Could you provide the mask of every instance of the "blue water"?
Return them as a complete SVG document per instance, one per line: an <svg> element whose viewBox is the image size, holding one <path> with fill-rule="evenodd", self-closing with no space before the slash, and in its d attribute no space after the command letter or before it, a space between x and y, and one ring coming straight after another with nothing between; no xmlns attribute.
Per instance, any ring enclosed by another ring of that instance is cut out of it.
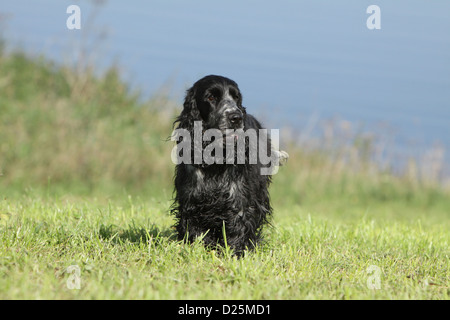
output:
<svg viewBox="0 0 450 320"><path fill-rule="evenodd" d="M26 0L2 1L0 12L3 17L2 32L11 46L20 46L31 52L44 53L60 61L72 61L81 47L86 47L89 57L101 68L118 61L126 78L135 86L142 88L145 95L150 95L168 83L169 94L181 104L185 89L201 76L220 73L237 81L244 95L244 103L249 111L263 118L267 126L274 127L292 126L295 134L301 134L310 125L334 117L347 120L355 127L360 126L387 136L391 141L393 154L404 159L412 155L419 156L437 144L450 151L450 1L415 1L411 0L353 1L253 1L203 1L159 0L107 1L99 7L92 6L93 1L80 1L42 0L36 3ZM82 15L82 30L68 30L66 26L66 8L71 4L80 5ZM377 4L381 10L381 30L369 30L366 25L367 6ZM445 163L450 164L448 154Z"/></svg>

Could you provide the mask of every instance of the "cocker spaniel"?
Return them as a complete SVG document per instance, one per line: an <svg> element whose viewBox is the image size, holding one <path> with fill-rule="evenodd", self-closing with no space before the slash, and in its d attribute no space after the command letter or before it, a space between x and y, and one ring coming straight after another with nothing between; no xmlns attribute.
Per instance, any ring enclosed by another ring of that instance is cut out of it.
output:
<svg viewBox="0 0 450 320"><path fill-rule="evenodd" d="M174 123L175 130L172 138L178 142L172 154L172 160L176 163L175 176L175 198L171 210L176 219L176 228L179 240L192 241L199 237L208 247L227 246L240 257L246 249L252 249L262 239L261 234L264 225L270 221L272 211L268 188L271 182L271 175L288 159L288 154L273 147L273 134L270 138L257 119L246 112L246 108L242 106L242 95L236 82L221 76L211 75L198 80L187 92L182 111Z"/></svg>

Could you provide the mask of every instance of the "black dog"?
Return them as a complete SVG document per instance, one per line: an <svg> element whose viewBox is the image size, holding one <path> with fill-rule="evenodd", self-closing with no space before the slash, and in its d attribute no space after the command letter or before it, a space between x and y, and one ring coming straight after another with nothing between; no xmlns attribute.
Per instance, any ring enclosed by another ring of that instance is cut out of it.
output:
<svg viewBox="0 0 450 320"><path fill-rule="evenodd" d="M248 132L251 128L259 137L262 126L254 117L246 113L246 109L242 105L242 96L237 84L233 81L225 77L210 75L199 80L187 92L184 103L184 108L174 124L189 136L183 138L177 137L179 157L184 151L185 161L177 164L175 172L175 200L171 210L177 221L175 226L180 240L192 241L200 236L207 246L226 245L233 249L235 254L242 255L245 249L252 249L261 238L262 227L269 221L272 210L270 203L268 188L271 182L271 175L261 174L263 168L267 169L271 164L263 163L259 157L256 161L250 159L251 154L250 139L244 135L245 147L240 163L238 159L239 152L233 152L230 157L228 148L231 143L233 150L237 151L235 144L243 137L235 132ZM198 157L208 144L205 138L193 143L189 150L180 151L180 146L183 140L195 141L195 129L200 129L202 134L209 129L214 129L222 135L209 140L222 147L211 153L219 160L212 163ZM269 138L265 140L266 149L277 156L270 159L287 160L288 154L282 151L271 150Z"/></svg>

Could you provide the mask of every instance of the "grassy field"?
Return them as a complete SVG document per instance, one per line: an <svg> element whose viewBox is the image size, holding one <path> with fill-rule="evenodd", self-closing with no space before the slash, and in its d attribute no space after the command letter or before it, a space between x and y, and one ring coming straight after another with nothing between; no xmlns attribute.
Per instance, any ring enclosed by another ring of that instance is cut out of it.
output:
<svg viewBox="0 0 450 320"><path fill-rule="evenodd" d="M217 251L206 250L200 243L189 245L176 241L169 212L171 202L173 165L170 160L171 143L167 141L176 109L173 102L163 96L156 96L149 101L139 101L139 93L131 93L114 68L99 76L87 67L79 70L58 66L40 57L1 53L0 61L0 299L450 299L450 194L433 179L427 179L415 170L406 170L403 176L394 176L387 170L378 170L367 155L367 145L362 146L359 136L349 145L338 150L305 150L289 143L285 147L291 156L288 166L280 169L271 188L274 216L272 226L266 229L266 242L240 260L234 258L227 248Z"/></svg>
<svg viewBox="0 0 450 320"><path fill-rule="evenodd" d="M168 201L135 199L131 197L121 205L108 203L93 199L50 199L25 198L17 200L2 200L1 206L3 226L1 235L0 299L231 299L449 299L448 226L428 225L415 217L410 223L393 219L376 219L363 215L341 222L334 211L329 213L333 220L326 219L300 208L283 209L272 228L267 233L267 243L242 259L233 258L225 248L220 252L206 251L201 244L187 245L175 241L171 227L173 221L167 214ZM386 215L385 209L380 208L371 215ZM78 290L75 279L78 275L80 281Z"/></svg>

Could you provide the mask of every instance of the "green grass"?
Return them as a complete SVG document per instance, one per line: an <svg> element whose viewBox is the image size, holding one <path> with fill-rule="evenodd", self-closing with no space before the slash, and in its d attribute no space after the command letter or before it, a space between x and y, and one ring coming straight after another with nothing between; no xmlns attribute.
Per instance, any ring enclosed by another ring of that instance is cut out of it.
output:
<svg viewBox="0 0 450 320"><path fill-rule="evenodd" d="M170 160L171 143L166 141L171 132L171 124L177 111L173 102L163 96L157 96L147 101L139 101L137 92L132 94L114 67L102 75L97 75L89 68L76 71L48 62L45 58L29 57L22 53L0 54L0 299L450 299L450 194L433 179L421 179L417 174L393 175L388 170L380 171L370 160L370 145L355 137L352 145L334 150L305 150L289 144L285 147L291 156L287 166L280 168L271 187L274 214L273 225L265 230L265 243L238 260L225 248L216 251L206 250L199 242L189 245L176 241L172 227L174 220L168 213L171 202L173 165ZM79 271L80 289L72 289L76 276L71 266ZM381 289L372 289L368 286L378 274ZM371 271L373 265L380 274Z"/></svg>
<svg viewBox="0 0 450 320"><path fill-rule="evenodd" d="M416 220L407 223L383 219L379 221L364 216L341 223L332 211L333 219L315 218L313 213L300 208L293 208L292 212L277 219L267 233L267 243L238 261L225 249L218 252L206 250L200 243L189 245L176 241L171 226L174 222L167 212L168 203L131 197L115 202L91 199L50 200L37 197L0 201L2 220L0 238L0 299L321 299L448 299L450 294L450 272L448 250L448 226L428 225ZM367 283L373 275L367 268L373 265L380 268L380 290L369 289ZM80 289L69 289L73 274L67 271L73 264L80 269Z"/></svg>

